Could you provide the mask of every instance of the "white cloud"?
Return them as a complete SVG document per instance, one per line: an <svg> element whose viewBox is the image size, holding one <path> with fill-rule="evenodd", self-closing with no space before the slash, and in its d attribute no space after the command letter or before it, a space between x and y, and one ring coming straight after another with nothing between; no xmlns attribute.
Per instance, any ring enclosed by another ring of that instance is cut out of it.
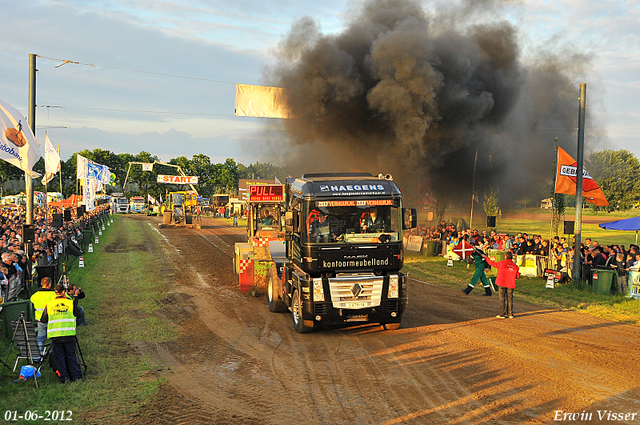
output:
<svg viewBox="0 0 640 425"><path fill-rule="evenodd" d="M95 147L133 154L145 149L160 156L203 153L213 157L259 158L262 138L270 122L233 117L234 83L260 84L262 68L272 61L269 52L288 31L294 20L305 15L311 16L321 24L324 34L341 31L341 22L358 1L339 0L294 2L279 0L264 2L252 0L149 1L113 0L97 1L75 0L4 2L2 15L9 16L0 28L0 98L26 113L28 94L28 53L38 53L37 100L38 105L61 105L68 109L37 109L38 125L68 126L64 129L50 131L50 136L58 138L64 152ZM568 46L591 57L592 69L589 78L589 105L600 108L611 149L626 147L640 157L639 119L640 99L640 11L638 0L609 2L566 0L558 1L524 1L504 3L502 12L520 28L524 54L541 49L553 50ZM69 64L56 68L60 63L46 58L66 59L93 64L97 67ZM201 78L195 80L175 76Z"/></svg>

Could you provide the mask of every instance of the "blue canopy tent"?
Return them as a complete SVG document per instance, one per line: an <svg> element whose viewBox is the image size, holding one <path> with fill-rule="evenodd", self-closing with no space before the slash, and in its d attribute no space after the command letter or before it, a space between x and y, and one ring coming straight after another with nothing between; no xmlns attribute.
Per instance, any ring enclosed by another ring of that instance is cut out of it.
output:
<svg viewBox="0 0 640 425"><path fill-rule="evenodd" d="M599 227L608 230L636 231L636 246L638 243L638 232L640 229L640 216L626 219L620 220L599 224Z"/></svg>

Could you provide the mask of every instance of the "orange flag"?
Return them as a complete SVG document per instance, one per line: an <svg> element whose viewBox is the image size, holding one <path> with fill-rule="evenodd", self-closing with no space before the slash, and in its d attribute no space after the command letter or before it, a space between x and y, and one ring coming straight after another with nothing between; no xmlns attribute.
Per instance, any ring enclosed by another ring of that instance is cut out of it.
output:
<svg viewBox="0 0 640 425"><path fill-rule="evenodd" d="M576 195L577 175L577 162L565 151L560 147L558 147L557 174L556 176L555 193L561 193L565 194ZM583 168L583 197L589 202L597 206L605 206L609 205L602 191L590 175Z"/></svg>

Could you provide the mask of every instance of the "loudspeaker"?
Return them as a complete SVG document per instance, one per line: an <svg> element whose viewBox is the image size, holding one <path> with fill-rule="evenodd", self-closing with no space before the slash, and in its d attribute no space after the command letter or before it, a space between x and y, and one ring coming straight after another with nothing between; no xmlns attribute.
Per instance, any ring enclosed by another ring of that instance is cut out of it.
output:
<svg viewBox="0 0 640 425"><path fill-rule="evenodd" d="M80 206L76 208L76 214L77 218L80 218L84 215L83 206Z"/></svg>
<svg viewBox="0 0 640 425"><path fill-rule="evenodd" d="M564 234L574 234L574 221L564 221Z"/></svg>
<svg viewBox="0 0 640 425"><path fill-rule="evenodd" d="M72 220L71 214L71 210L69 209L65 209L64 212L64 221L67 222Z"/></svg>
<svg viewBox="0 0 640 425"><path fill-rule="evenodd" d="M487 227L494 228L496 227L496 216L487 216Z"/></svg>
<svg viewBox="0 0 640 425"><path fill-rule="evenodd" d="M63 218L62 214L58 213L56 213L52 215L52 226L55 227L59 228L63 226Z"/></svg>
<svg viewBox="0 0 640 425"><path fill-rule="evenodd" d="M52 288L56 286L57 281L58 277L58 268L57 263L52 264L54 265L36 266L37 280L39 286L42 278L46 277L50 278L52 284Z"/></svg>
<svg viewBox="0 0 640 425"><path fill-rule="evenodd" d="M84 254L84 251L79 247L77 243L70 239L68 239L68 243L66 249L67 253L77 257Z"/></svg>
<svg viewBox="0 0 640 425"><path fill-rule="evenodd" d="M22 234L23 242L26 243L33 243L35 240L35 229L33 225L31 224L24 224L22 228Z"/></svg>

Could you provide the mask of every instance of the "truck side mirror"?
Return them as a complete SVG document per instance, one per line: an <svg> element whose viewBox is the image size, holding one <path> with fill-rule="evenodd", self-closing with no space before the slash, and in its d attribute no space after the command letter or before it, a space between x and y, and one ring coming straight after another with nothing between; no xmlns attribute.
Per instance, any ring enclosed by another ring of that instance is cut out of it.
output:
<svg viewBox="0 0 640 425"><path fill-rule="evenodd" d="M288 233L293 233L294 231L294 213L291 211L286 211L285 214L285 232Z"/></svg>
<svg viewBox="0 0 640 425"><path fill-rule="evenodd" d="M414 208L406 208L408 209L403 208L403 224L402 226L403 230L413 229L413 228L417 227L417 210Z"/></svg>

